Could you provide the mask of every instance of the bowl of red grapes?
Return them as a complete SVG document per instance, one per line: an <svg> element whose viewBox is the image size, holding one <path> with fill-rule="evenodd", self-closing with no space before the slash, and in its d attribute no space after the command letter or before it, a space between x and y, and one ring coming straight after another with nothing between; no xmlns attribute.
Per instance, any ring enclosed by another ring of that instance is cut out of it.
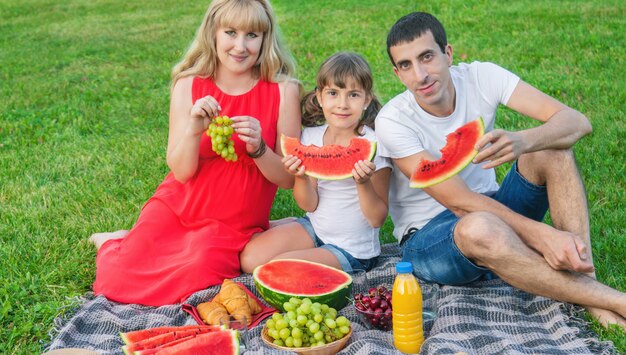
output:
<svg viewBox="0 0 626 355"><path fill-rule="evenodd" d="M371 287L368 293L356 293L353 297L353 303L356 311L359 315L364 323L370 328L374 328L386 331L392 329L392 294L391 289L384 285L381 285L377 287Z"/></svg>

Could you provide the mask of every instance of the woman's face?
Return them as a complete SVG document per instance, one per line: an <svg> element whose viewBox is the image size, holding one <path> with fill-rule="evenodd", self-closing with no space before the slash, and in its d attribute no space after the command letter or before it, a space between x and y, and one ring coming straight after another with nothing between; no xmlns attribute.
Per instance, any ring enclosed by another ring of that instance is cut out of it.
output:
<svg viewBox="0 0 626 355"><path fill-rule="evenodd" d="M230 71L236 74L241 74L250 70L255 64L260 54L264 34L261 32L252 32L231 27L222 27L217 29L216 38L216 48L219 61L219 67Z"/></svg>

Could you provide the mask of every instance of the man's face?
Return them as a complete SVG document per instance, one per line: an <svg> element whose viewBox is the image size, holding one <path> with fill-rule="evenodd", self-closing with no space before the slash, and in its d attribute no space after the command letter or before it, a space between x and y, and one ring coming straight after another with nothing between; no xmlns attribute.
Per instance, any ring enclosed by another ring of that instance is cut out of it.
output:
<svg viewBox="0 0 626 355"><path fill-rule="evenodd" d="M454 110L454 88L450 74L449 67L452 63L452 47L448 44L444 53L439 47L430 31L429 31L410 42L401 43L390 47L390 53L395 63L394 72L405 86L412 92L418 104L426 111L436 116L443 117L450 115Z"/></svg>

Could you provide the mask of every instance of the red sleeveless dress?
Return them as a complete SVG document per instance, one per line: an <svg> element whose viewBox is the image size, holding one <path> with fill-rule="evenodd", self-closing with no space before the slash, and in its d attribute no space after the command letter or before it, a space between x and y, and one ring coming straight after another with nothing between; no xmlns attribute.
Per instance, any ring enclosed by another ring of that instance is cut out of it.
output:
<svg viewBox="0 0 626 355"><path fill-rule="evenodd" d="M102 294L112 301L157 306L181 302L194 292L222 282L224 278L233 278L240 274L239 254L254 233L268 229L270 209L278 187L266 179L245 152L245 143L234 134L235 149L238 156L238 162L227 162L212 151L210 137L203 135L200 142L199 165L195 176L184 184L179 183L170 172L144 206L136 223L125 238L107 241L99 250L96 259L96 278L93 286L95 294ZM271 150L275 148L280 98L278 84L260 80L255 87L243 95L233 96L223 93L211 79L195 77L192 89L192 102L207 95L214 96L223 110L219 113L230 117L244 115L255 117L261 122L263 139Z"/></svg>

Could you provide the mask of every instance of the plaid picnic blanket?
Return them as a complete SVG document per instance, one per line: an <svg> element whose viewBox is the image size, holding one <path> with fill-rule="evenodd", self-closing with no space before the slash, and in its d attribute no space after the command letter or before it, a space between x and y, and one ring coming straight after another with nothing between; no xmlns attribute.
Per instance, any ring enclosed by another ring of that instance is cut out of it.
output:
<svg viewBox="0 0 626 355"><path fill-rule="evenodd" d="M599 341L582 318L583 310L579 307L528 294L512 287L499 280L493 280L462 287L442 286L435 297L437 316L433 321L424 322L425 339L421 354L452 354L460 351L469 354L616 354L612 341ZM121 354L122 342L118 333L166 325L187 325L196 324L193 318L182 310L180 305L153 307L114 303L101 296L88 295L76 308L75 312L56 318L50 341L45 347L45 351L66 348L82 348L94 350L103 354ZM338 313L349 318L353 327L353 335L340 354L384 354L399 353L393 346L392 332L367 329L351 306L346 306ZM392 284L395 273L395 263L400 260L398 246L394 244L383 245L382 254L376 267L368 273L368 278L375 284ZM277 354L281 352L266 346L261 339L262 324L248 331L248 342L245 354ZM196 305L214 297L219 290L219 285L195 293L187 300L187 304ZM242 283L258 296L251 275L246 274L234 279Z"/></svg>

